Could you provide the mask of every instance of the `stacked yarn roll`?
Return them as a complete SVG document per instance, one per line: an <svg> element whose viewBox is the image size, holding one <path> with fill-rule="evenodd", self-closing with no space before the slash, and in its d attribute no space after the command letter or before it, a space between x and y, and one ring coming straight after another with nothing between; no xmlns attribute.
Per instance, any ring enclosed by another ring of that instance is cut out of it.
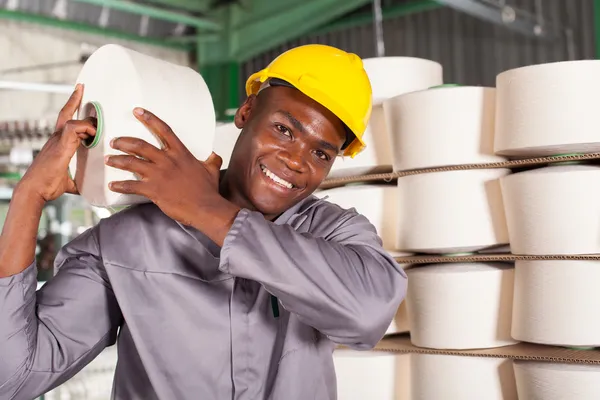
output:
<svg viewBox="0 0 600 400"><path fill-rule="evenodd" d="M416 346L438 349L466 349L499 347L517 343L511 336L514 267L507 263L449 263L434 265L422 265L408 270L409 282L406 302L412 342ZM397 240L396 249L400 251L445 255L493 249L508 244L508 236L499 179L511 173L508 169L476 169L418 173L398 178ZM450 87L435 87L390 98L383 103L387 126L391 135L394 170L398 172L404 171L505 161L504 157L494 154L495 88L454 86Z"/></svg>
<svg viewBox="0 0 600 400"><path fill-rule="evenodd" d="M371 117L363 138L367 146L356 158L341 157L336 160L329 174L329 178L361 175L392 171L393 160L389 134L384 115L383 102L392 97L442 84L443 80L442 67L439 63L430 60L408 57L379 57L363 59L363 65L370 79L373 95L373 105Z"/></svg>
<svg viewBox="0 0 600 400"><path fill-rule="evenodd" d="M497 111L495 153L527 158L562 154L597 152L600 148L600 116L594 104L600 96L600 61L588 60L542 64L510 70L497 75ZM500 179L512 252L516 254L534 256L600 254L600 167L595 165L563 163L516 173ZM533 260L516 262L512 336L521 341L571 347L600 347L600 323L594 316L600 307L600 295L594 284L600 277L600 261L562 261Z"/></svg>
<svg viewBox="0 0 600 400"><path fill-rule="evenodd" d="M383 57L364 60L364 66L370 79L373 93L373 111L364 138L367 145L366 149L354 158L340 157L335 161L328 177L333 178L361 175L380 172L391 172L393 163L390 134L386 126L383 110L383 102L391 97L419 90L442 83L442 68L440 64L424 59L405 57ZM399 256L411 254L398 250L399 192L396 184L353 184L320 191L315 194L345 209L354 209L368 219L382 239L384 249L393 256ZM405 302L403 301L386 334L404 333L410 330Z"/></svg>

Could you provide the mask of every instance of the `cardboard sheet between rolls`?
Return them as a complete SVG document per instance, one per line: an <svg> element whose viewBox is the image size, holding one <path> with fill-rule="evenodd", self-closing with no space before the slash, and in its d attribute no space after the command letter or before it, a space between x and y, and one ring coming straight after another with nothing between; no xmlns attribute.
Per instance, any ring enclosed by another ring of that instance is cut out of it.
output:
<svg viewBox="0 0 600 400"><path fill-rule="evenodd" d="M507 263L459 263L431 265L411 268L407 272L409 283L406 301L411 332L411 341L415 346L438 349L469 349L498 347L517 343L511 336L511 327L513 303L514 268Z"/></svg>

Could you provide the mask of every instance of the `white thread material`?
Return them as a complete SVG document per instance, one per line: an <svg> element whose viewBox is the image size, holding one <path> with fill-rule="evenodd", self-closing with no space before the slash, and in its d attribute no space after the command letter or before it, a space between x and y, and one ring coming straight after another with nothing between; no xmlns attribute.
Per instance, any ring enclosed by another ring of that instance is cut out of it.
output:
<svg viewBox="0 0 600 400"><path fill-rule="evenodd" d="M586 400L596 400L600 398L600 366L596 365L568 364L563 364L543 362L521 361L514 361L514 369L519 399L536 400L565 400L569 399Z"/></svg>
<svg viewBox="0 0 600 400"><path fill-rule="evenodd" d="M379 352L370 352L346 350L335 350L333 358L336 373L338 397L341 400L364 400L368 399L379 400L410 400L410 364L411 354L402 354Z"/></svg>
<svg viewBox="0 0 600 400"><path fill-rule="evenodd" d="M363 138L367 146L361 153L354 158L348 157L338 157L332 167L328 176L330 178L378 173L391 171L393 163L391 146L382 103L388 98L442 84L443 80L442 65L430 60L407 57L381 57L364 59L363 64L371 83L373 98L373 106L372 113Z"/></svg>
<svg viewBox="0 0 600 400"><path fill-rule="evenodd" d="M363 59L363 66L369 78L373 94L373 105L380 105L387 99L410 92L426 89L433 86L441 85L443 82L443 69L442 65L434 61L420 58L406 57L375 57Z"/></svg>
<svg viewBox="0 0 600 400"><path fill-rule="evenodd" d="M437 349L470 349L493 348L514 344L518 342L511 337L511 327L513 300L514 268L511 263L442 263L407 269L409 283L406 300L411 331L411 341L415 346Z"/></svg>
<svg viewBox="0 0 600 400"><path fill-rule="evenodd" d="M456 356L427 354L411 354L411 400L518 400L512 363L510 359L496 358Z"/></svg>
<svg viewBox="0 0 600 400"><path fill-rule="evenodd" d="M85 87L78 120L96 112L88 103L97 102L101 111L102 132L98 137L98 145L89 149L82 145L71 163L70 171L82 196L92 205L102 207L136 204L149 201L141 196L120 195L107 188L110 181L133 180L137 177L129 172L105 166L104 156L120 153L110 147L111 138L125 136L140 138L157 147L161 147L159 140L133 115L134 107L146 108L167 123L196 158L204 160L211 154L216 123L214 107L208 87L201 76L193 69L169 63L113 44L104 46L94 52L84 65L77 79L77 83L83 83Z"/></svg>
<svg viewBox="0 0 600 400"><path fill-rule="evenodd" d="M213 151L222 158L223 162L221 168L222 170L228 168L232 153L238 138L241 131L233 122L231 123L221 124L216 127L215 135L213 145Z"/></svg>
<svg viewBox="0 0 600 400"><path fill-rule="evenodd" d="M491 169L486 170L450 171L404 176L398 179L399 197L398 244L396 248L402 251L430 253L450 253L474 251L509 243L499 181L499 178L510 173L509 169Z"/></svg>
<svg viewBox="0 0 600 400"><path fill-rule="evenodd" d="M502 192L512 253L530 255L578 254L600 253L600 167L587 165L557 165L513 174L501 179Z"/></svg>
<svg viewBox="0 0 600 400"><path fill-rule="evenodd" d="M600 141L597 134L600 129L600 114L597 109L597 105L600 101L600 60L578 60L535 65L513 69L500 73L496 80L497 93L496 132L495 150L497 154L520 156L546 156L565 153L600 151Z"/></svg>
<svg viewBox="0 0 600 400"><path fill-rule="evenodd" d="M453 87L449 88L439 88L415 92L395 97L384 102L386 124L390 133L395 171L465 164L499 162L507 160L494 154L495 89L482 87Z"/></svg>
<svg viewBox="0 0 600 400"><path fill-rule="evenodd" d="M600 280L600 261L582 261L564 260L557 261L537 260L535 261L516 261L514 303L513 309L512 336L518 340L542 344L579 347L600 346L600 321L596 316L600 307L600 292L597 287Z"/></svg>

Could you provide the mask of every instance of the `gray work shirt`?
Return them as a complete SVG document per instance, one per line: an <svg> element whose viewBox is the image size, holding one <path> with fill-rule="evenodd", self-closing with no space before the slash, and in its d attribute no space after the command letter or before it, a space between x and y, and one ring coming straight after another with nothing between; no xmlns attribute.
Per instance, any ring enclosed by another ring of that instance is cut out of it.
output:
<svg viewBox="0 0 600 400"><path fill-rule="evenodd" d="M233 399L237 400L264 399L281 400L336 399L336 383L332 352L337 343L357 349L370 349L382 338L406 292L407 278L400 266L384 250L375 229L364 216L312 196L297 204L271 223L259 213L242 209L236 218L221 249L198 230L183 226L166 216L153 204L134 206L99 223L61 249L56 261L57 275L36 293L35 264L15 276L0 279L0 399L30 400L70 379L106 347L118 343L118 356L112 398L125 400Z"/></svg>

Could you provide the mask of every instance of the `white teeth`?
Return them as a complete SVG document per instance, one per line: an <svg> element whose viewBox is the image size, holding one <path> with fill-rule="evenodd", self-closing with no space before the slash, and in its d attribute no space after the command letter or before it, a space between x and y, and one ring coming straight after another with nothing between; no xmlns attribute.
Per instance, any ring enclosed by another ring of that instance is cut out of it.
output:
<svg viewBox="0 0 600 400"><path fill-rule="evenodd" d="M290 183L279 177L262 165L261 168L265 175L270 178L270 179L283 186L289 188L287 189L292 189L294 185Z"/></svg>

